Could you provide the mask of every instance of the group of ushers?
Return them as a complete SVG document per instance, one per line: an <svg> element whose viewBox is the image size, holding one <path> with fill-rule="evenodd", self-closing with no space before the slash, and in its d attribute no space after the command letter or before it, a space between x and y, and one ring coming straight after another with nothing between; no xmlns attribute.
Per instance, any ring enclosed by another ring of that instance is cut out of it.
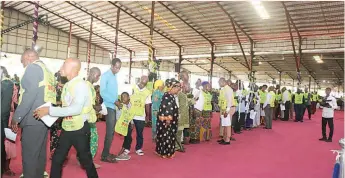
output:
<svg viewBox="0 0 345 178"><path fill-rule="evenodd" d="M144 156L143 147L144 139L143 132L145 125L145 121L149 120L147 113L152 112L152 139L156 144L155 153L163 158L171 158L175 156L175 151L185 152L185 144L197 144L204 141L210 141L212 137L211 127L212 109L211 83L198 80L192 92L189 82L188 72L182 71L177 79L169 79L164 82L160 80L155 81L153 87L148 86L149 80L147 76L142 76L139 82L133 86L132 92L124 92L118 95L117 73L121 70L121 60L116 58L111 61L110 69L101 75L101 71L95 67L90 69L86 80L78 77L82 63L77 59L69 58L65 60L59 72L61 76L66 79L61 92L60 102L57 102L56 82L53 74L40 59L36 51L30 49L25 51L21 57L21 61L25 69L24 74L20 82L20 93L17 106L10 126L14 132L18 132L18 126L23 130L21 135L23 175L27 178L41 178L47 175L45 171L48 128L40 119L47 115L62 118L62 130L56 147L53 154L50 174L50 178L61 178L63 165L72 146L76 149L78 161L86 172L88 178L98 178L96 168L101 167L94 163L93 159L97 151L98 143L98 136L96 124L98 112L106 110L106 133L101 157L101 161L112 163L123 160L129 160L132 140L131 132L136 128L136 155ZM219 145L230 145L230 140L235 140L232 136L232 132L239 133L243 130L257 127L264 122L266 129L272 129L272 117L277 105L285 106L280 115L283 120L289 120L289 109L293 100L296 113L296 121L302 121L301 112L310 105L313 100L310 94L303 94L299 91L293 96L283 87L281 101L272 86L267 89L266 84L259 89L256 85L250 85L251 91L246 91L240 82L232 83L220 77L219 82L220 89L218 103L220 110L220 135ZM110 150L115 132L125 136L122 148L118 154L111 154ZM98 97L93 84L97 82L101 76L100 93L104 103L98 102ZM41 107L44 103L51 103L51 106ZM265 116L265 120L260 122L260 116Z"/></svg>

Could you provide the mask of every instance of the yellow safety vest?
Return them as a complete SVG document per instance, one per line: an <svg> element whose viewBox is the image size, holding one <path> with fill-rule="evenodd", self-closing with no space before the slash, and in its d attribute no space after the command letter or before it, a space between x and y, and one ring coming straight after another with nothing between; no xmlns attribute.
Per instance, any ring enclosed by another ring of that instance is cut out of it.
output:
<svg viewBox="0 0 345 178"><path fill-rule="evenodd" d="M212 100L212 95L210 93L202 92L204 99L204 103L203 110L206 111L212 111L212 102L211 104Z"/></svg>
<svg viewBox="0 0 345 178"><path fill-rule="evenodd" d="M147 89L146 88L142 91L139 90L137 86L133 86L133 93L131 97L130 96L131 108L132 108L135 115L136 116L144 116L145 112L145 102L147 98L150 94L150 91Z"/></svg>
<svg viewBox="0 0 345 178"><path fill-rule="evenodd" d="M298 94L297 92L295 95L295 104L302 104L303 102L303 95L305 94L302 93Z"/></svg>
<svg viewBox="0 0 345 178"><path fill-rule="evenodd" d="M125 106L123 106L121 110L121 114L120 117L115 126L115 132L120 134L124 136L127 136L128 132L128 127L131 121L133 120L135 113L134 113L132 108L129 109Z"/></svg>
<svg viewBox="0 0 345 178"><path fill-rule="evenodd" d="M271 94L270 103L269 101L270 107L274 107L275 106L275 102L276 96L274 92L272 91L269 93Z"/></svg>
<svg viewBox="0 0 345 178"><path fill-rule="evenodd" d="M62 128L66 131L73 131L80 130L84 125L85 118L84 120L84 118L87 114L89 118L92 109L93 111L93 106L91 100L89 100L89 102L85 105L83 107L82 112L78 115L65 117L62 122ZM66 96L69 95L69 98L74 98L76 92L78 92L78 88L75 88L76 84L78 84L80 82L85 82L84 80L77 78L72 81L65 84L61 95L62 105L64 107L68 106L68 103L66 103L70 101L66 101Z"/></svg>
<svg viewBox="0 0 345 178"><path fill-rule="evenodd" d="M48 70L45 65L42 61L38 60L34 61L33 64L40 66L43 72L43 80L40 82L38 87L40 87L44 86L44 100L45 102L49 102L53 104L56 104L56 90L55 85L56 87L56 81L53 73ZM21 81L20 84L20 89L19 93L20 95L18 99L18 104L20 104L22 100L23 95L25 91L25 90L22 86ZM26 69L26 67L24 70L24 74Z"/></svg>
<svg viewBox="0 0 345 178"><path fill-rule="evenodd" d="M85 82L88 84L88 85L90 89L90 93L92 106L96 105L95 104L96 98L96 92L93 85L88 81ZM96 112L94 108L93 107L90 113L90 117L88 121L90 123L95 123L97 120L97 116Z"/></svg>
<svg viewBox="0 0 345 178"><path fill-rule="evenodd" d="M282 99L282 94L278 94L277 96L276 94L276 99L277 101L281 101Z"/></svg>
<svg viewBox="0 0 345 178"><path fill-rule="evenodd" d="M232 99L233 103L233 104L236 108L238 105L238 99L236 99L234 98L238 95L237 94L236 92L233 92L233 97Z"/></svg>
<svg viewBox="0 0 345 178"><path fill-rule="evenodd" d="M150 91L151 95L153 92L153 87L154 83L152 82L148 82L146 86L146 89Z"/></svg>
<svg viewBox="0 0 345 178"><path fill-rule="evenodd" d="M227 102L225 94L226 88L226 87L230 87L226 85L226 86L221 89L219 93L218 104L220 108L221 113L222 112L226 111L227 106Z"/></svg>
<svg viewBox="0 0 345 178"><path fill-rule="evenodd" d="M308 101L308 97L309 93L304 93L304 100L307 102Z"/></svg>
<svg viewBox="0 0 345 178"><path fill-rule="evenodd" d="M312 99L312 101L318 101L318 95L317 94L313 94Z"/></svg>
<svg viewBox="0 0 345 178"><path fill-rule="evenodd" d="M259 90L260 103L262 104L265 103L266 99L266 97L267 93L262 91L263 90Z"/></svg>

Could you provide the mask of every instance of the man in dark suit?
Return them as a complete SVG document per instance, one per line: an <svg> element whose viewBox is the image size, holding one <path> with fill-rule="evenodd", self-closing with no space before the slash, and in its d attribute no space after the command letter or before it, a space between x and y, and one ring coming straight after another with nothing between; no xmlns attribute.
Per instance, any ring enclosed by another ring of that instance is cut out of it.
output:
<svg viewBox="0 0 345 178"><path fill-rule="evenodd" d="M5 170L6 160L6 155L5 148L4 144L5 138L4 128L7 128L8 126L11 109L11 107L12 97L14 84L9 77L7 70L5 67L1 66L2 73L1 76L1 169L2 167L1 173L3 174Z"/></svg>
<svg viewBox="0 0 345 178"><path fill-rule="evenodd" d="M18 105L15 112L11 123L13 132L17 132L18 128L18 124L22 129L22 136L21 140L22 144L22 157L23 173L25 178L43 178L46 165L46 151L48 128L41 120L36 120L33 116L33 112L42 105L47 102L56 103L55 79L53 74L48 70L43 62L39 60L38 52L29 49L25 51L21 57L21 62L24 68L26 68L23 76L20 82L21 87L20 94L18 101Z"/></svg>

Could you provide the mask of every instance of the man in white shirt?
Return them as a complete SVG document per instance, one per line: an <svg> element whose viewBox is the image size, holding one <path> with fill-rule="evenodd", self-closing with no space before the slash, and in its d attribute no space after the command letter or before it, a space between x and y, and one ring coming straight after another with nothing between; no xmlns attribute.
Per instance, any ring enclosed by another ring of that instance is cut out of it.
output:
<svg viewBox="0 0 345 178"><path fill-rule="evenodd" d="M144 154L143 150L142 152L143 142L143 132L145 125L145 120L149 120L146 118L146 114L150 108L150 104L152 103L151 98L151 94L146 97L145 106L145 111L143 115L141 116L134 116L134 118L133 119L136 130L137 135L136 138L137 143L136 144L136 153L141 156L145 155ZM139 83L137 85L133 86L137 88L133 89L133 93L134 95L135 91L144 92L146 89L147 91L146 86L148 82L148 77L146 76L142 76Z"/></svg>
<svg viewBox="0 0 345 178"><path fill-rule="evenodd" d="M335 98L334 97L330 95L331 91L331 88L326 88L326 95L320 105L323 107L322 116L322 138L318 140L322 141L331 142L332 142L333 133L334 129L333 116L334 118L334 111L337 107L337 103ZM327 140L326 130L327 122L330 130L328 139Z"/></svg>
<svg viewBox="0 0 345 178"><path fill-rule="evenodd" d="M282 121L288 121L289 119L290 109L291 103L289 95L290 95L289 91L285 89L287 88L283 87L282 90L282 104L284 104L285 108L285 110L281 112L285 112L284 113L283 115L285 116L282 118Z"/></svg>

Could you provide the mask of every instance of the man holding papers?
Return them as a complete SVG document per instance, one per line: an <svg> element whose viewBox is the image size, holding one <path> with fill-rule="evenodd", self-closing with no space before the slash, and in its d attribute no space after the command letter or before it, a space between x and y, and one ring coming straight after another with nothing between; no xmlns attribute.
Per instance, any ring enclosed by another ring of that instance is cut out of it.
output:
<svg viewBox="0 0 345 178"><path fill-rule="evenodd" d="M52 159L51 174L50 178L61 178L63 163L71 147L74 146L76 150L82 167L85 168L88 178L99 178L95 168L90 150L90 127L88 121L90 117L90 114L93 108L93 103L91 100L91 92L87 82L78 77L77 77L81 67L81 62L77 59L67 58L60 70L61 75L67 77L68 81L64 86L61 97L62 107L43 107L36 110L34 115L38 118L48 115L56 117L64 117L62 124L62 129L59 146L57 147Z"/></svg>
<svg viewBox="0 0 345 178"><path fill-rule="evenodd" d="M22 152L22 158L23 172L26 178L43 178L46 164L46 151L48 127L41 121L35 119L33 116L33 111L46 102L55 103L56 101L55 80L54 75L48 70L43 62L39 60L38 54L35 50L27 49L21 57L21 62L25 69L24 74L20 82L20 96L18 102L18 106L15 111L11 124L14 132L18 132L18 124L22 129L22 136L21 140Z"/></svg>

